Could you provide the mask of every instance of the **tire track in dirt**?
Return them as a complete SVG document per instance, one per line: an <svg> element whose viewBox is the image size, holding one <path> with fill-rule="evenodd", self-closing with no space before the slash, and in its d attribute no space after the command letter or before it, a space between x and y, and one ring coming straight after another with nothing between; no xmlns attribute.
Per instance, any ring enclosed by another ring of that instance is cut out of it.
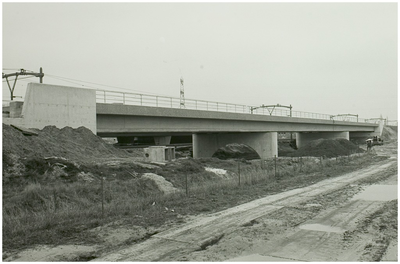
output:
<svg viewBox="0 0 400 264"><path fill-rule="evenodd" d="M260 261L282 260L311 261L379 261L387 252L387 259L397 260L397 251L393 252L393 246L388 247L392 244L397 244L397 205L397 200L390 200L397 198L397 192L390 195L385 194L375 200L370 196L365 200L358 200L359 195L354 196L350 201L323 211L315 217L276 236L266 242L257 240L258 246L249 251L253 254L243 254L227 261L252 261L256 259ZM393 174L388 179L378 185L370 185L374 187L380 186L387 187L394 187L397 183L397 173L390 170ZM264 223L271 224L271 219L267 216L260 220ZM387 170L380 173L387 174ZM390 192L397 188L390 188ZM391 185L384 185L390 183Z"/></svg>
<svg viewBox="0 0 400 264"><path fill-rule="evenodd" d="M353 201L345 206L334 210L324 215L313 219L296 228L298 230L294 234L284 238L280 242L276 241L275 246L261 253L263 255L279 258L284 258L295 259L299 261L356 261L361 256L365 241L360 241L352 246L347 248L343 246L343 240L346 232L355 230L358 222L366 217L370 213L376 211L382 206L383 202L359 201Z"/></svg>
<svg viewBox="0 0 400 264"><path fill-rule="evenodd" d="M318 195L329 192L335 189L339 189L353 182L363 178L371 176L393 165L396 161L389 161L379 166L373 166L335 178L322 181L307 187L292 190L269 196L216 213L197 217L191 221L160 233L143 242L112 253L93 260L95 261L171 261L179 259L191 252L204 250L209 245L215 244L225 235L230 234L242 226L250 223L256 219L265 216L286 206L308 200ZM334 240L328 239L325 244L320 246L320 248L332 246L330 243L335 244ZM293 258L298 259L299 255L294 255ZM304 229L299 232L308 233ZM321 237L317 236L319 242L320 244ZM275 252L279 258L279 252ZM297 241L295 236L293 241ZM301 233L297 236L301 237Z"/></svg>

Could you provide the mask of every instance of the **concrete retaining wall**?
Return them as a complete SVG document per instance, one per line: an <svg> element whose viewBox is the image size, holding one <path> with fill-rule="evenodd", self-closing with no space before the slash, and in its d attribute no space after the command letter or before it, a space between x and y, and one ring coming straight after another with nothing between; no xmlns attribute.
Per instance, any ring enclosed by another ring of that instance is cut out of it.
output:
<svg viewBox="0 0 400 264"><path fill-rule="evenodd" d="M24 126L28 128L35 128L42 129L46 126L51 125L61 128L68 126L73 128L77 128L83 126L89 129L96 134L96 97L95 90L77 88L71 87L33 83L29 83L28 85L22 110L21 118L6 118L2 121L7 124L14 124Z"/></svg>

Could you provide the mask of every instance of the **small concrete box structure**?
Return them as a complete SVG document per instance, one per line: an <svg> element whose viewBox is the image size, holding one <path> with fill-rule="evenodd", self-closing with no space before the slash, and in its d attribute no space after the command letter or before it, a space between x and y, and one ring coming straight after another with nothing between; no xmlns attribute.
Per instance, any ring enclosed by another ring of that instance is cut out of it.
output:
<svg viewBox="0 0 400 264"><path fill-rule="evenodd" d="M144 149L144 153L146 161L162 162L169 161L175 159L175 147L157 146L152 146Z"/></svg>

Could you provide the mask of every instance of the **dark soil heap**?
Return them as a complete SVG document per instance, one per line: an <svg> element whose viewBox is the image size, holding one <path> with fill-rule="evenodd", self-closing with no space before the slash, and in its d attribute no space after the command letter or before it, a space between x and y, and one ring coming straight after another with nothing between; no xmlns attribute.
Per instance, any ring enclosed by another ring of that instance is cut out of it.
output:
<svg viewBox="0 0 400 264"><path fill-rule="evenodd" d="M216 151L212 157L213 157L224 160L231 159L235 159L239 158L249 160L255 159L259 159L260 158L256 151L246 145L233 143L234 144L229 144L224 147L222 147Z"/></svg>
<svg viewBox="0 0 400 264"><path fill-rule="evenodd" d="M76 129L70 127L66 127L59 129L54 126L47 126L41 130L35 129L31 129L38 133L38 135L26 136L20 131L11 126L3 124L3 162L9 158L15 159L22 158L35 158L56 157L78 162L82 162L89 161L94 158L121 157L131 157L136 155L120 149L118 149L111 145L106 143L101 138L94 134L88 129L84 127L80 127Z"/></svg>
<svg viewBox="0 0 400 264"><path fill-rule="evenodd" d="M296 151L290 154L290 156L294 156L298 157L305 156L326 157L328 158L342 156L350 155L356 153L361 153L365 151L356 145L348 140L339 138L340 139L320 139L309 142L308 144L300 148Z"/></svg>

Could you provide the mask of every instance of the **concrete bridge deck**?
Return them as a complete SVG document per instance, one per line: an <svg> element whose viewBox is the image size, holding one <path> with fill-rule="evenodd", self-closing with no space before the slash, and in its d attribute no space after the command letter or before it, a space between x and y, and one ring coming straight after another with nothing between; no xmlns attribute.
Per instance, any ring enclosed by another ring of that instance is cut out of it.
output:
<svg viewBox="0 0 400 264"><path fill-rule="evenodd" d="M248 107L221 103L206 102L206 109L213 109L208 106L215 104L217 111L173 108L174 102L171 97L166 100L171 107L160 107L163 98L157 96L153 97L156 106L144 106L144 96L131 95L131 100L136 100L140 105L125 105L128 96L122 92L122 103L114 99L111 103L107 103L106 93L104 92L104 102L99 103L95 90L35 83L29 83L24 102L16 102L10 105L10 118L3 118L3 123L41 129L49 124L61 128L67 126L74 128L85 126L101 137L118 137L155 136L158 144L163 145L168 144L172 135L192 135L194 157L207 157L212 155L217 149L230 143L242 143L250 146L263 158L277 156L277 132L296 132L297 145L301 146L311 140L321 138L346 138L381 134L383 124L342 121L329 119L329 115L324 115L322 119L293 117L290 111L290 117L285 113L281 116L266 115L258 114L257 110L253 114L247 113ZM237 109L242 109L244 113L237 113ZM198 108L198 102L195 100L195 107ZM235 112L229 112L230 106Z"/></svg>
<svg viewBox="0 0 400 264"><path fill-rule="evenodd" d="M264 132L374 132L378 124L316 119L250 114L194 110L153 107L113 104L96 103L97 135L104 137L126 136L171 135L189 135L195 133Z"/></svg>

